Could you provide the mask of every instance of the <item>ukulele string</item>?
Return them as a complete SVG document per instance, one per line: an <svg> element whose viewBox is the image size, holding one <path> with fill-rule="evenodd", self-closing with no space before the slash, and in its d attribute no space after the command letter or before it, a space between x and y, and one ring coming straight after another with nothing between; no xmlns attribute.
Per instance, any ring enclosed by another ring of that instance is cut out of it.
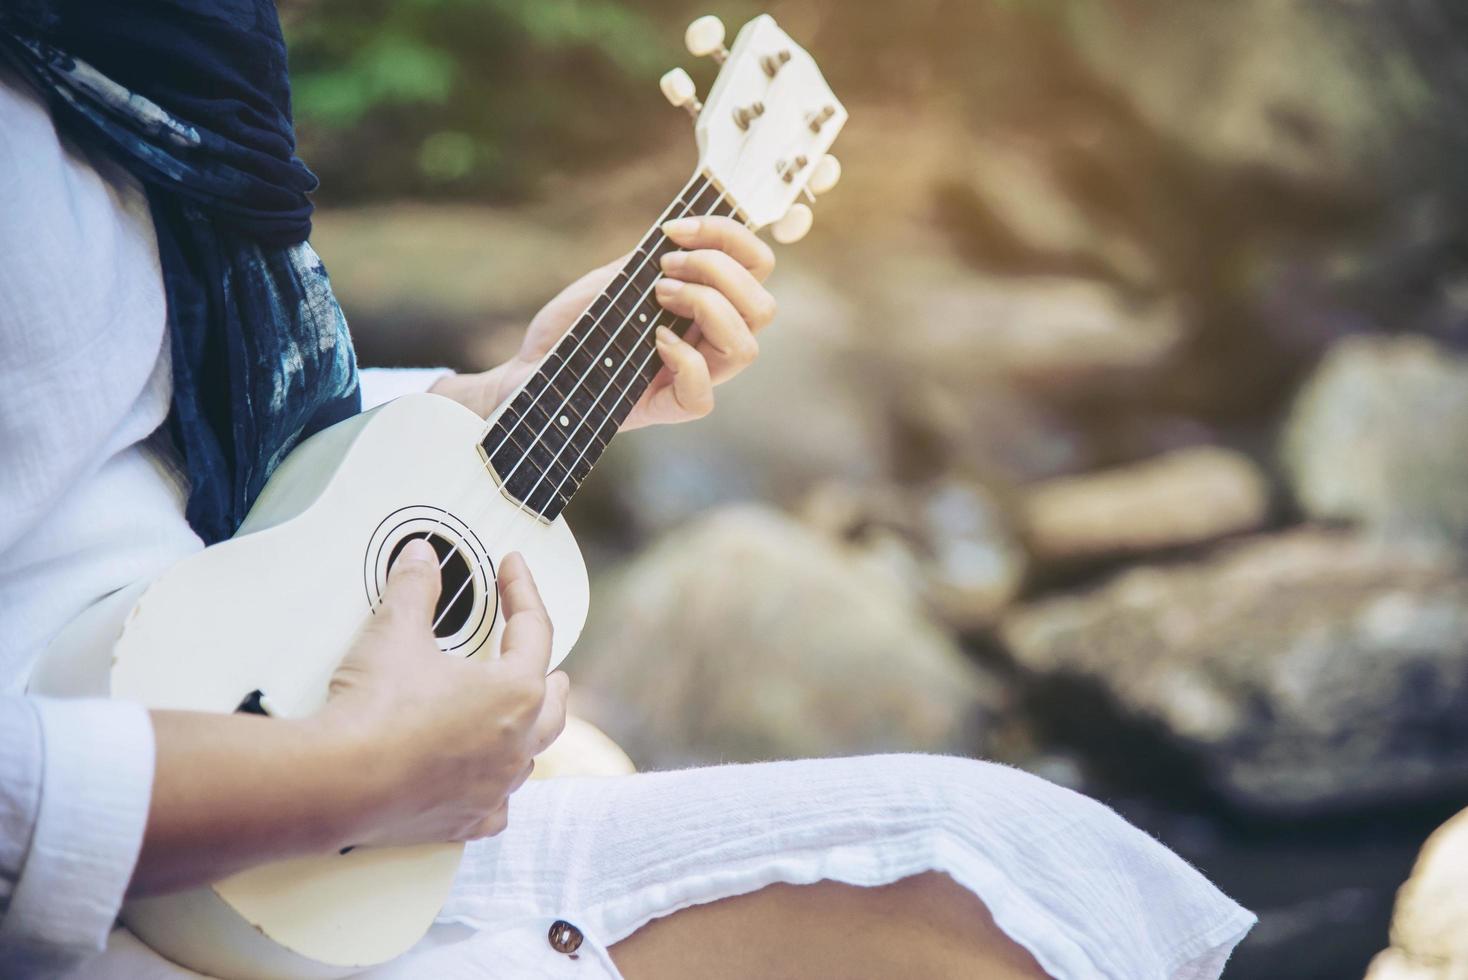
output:
<svg viewBox="0 0 1468 980"><path fill-rule="evenodd" d="M546 468L531 487L516 504L515 515L507 515L505 520L489 539L495 542L495 548L503 554L511 550L507 545L501 547L500 536L514 527L517 515L527 515L527 504L553 475L550 468ZM660 309L631 345L631 349L624 355L623 359L612 372L612 381L620 377L622 370L636 353L637 347L659 325L659 321L666 311ZM654 291L657 281L663 277L660 272L634 306L632 311L613 331L606 346L598 353L599 357L612 347L611 340L621 334L631 322L641 304ZM570 441L590 419L591 414L604 396L612 389L609 384L599 392L586 413L581 416L576 425L567 436L567 448L571 445ZM472 582L472 578L466 578L434 621L435 628ZM567 468L566 473L552 490L553 495L558 493L573 473ZM711 210L702 216L713 215L723 202L725 195L722 191L713 203ZM628 389L618 386L619 395L612 403L614 407L624 400L628 393ZM561 453L565 450L558 450L549 458L551 467L561 462ZM582 387L583 383L590 372L589 368L573 388L573 392ZM541 431L540 436L554 424L555 417L551 416L545 427ZM560 407L562 411L571 402L568 394ZM578 463L590 446L589 441L577 458ZM643 361L639 368L645 367L650 359L650 353ZM526 457L522 458L511 472L511 476ZM629 387L635 379L635 374L633 379L629 379ZM484 571L481 563L479 571ZM651 353L657 352L655 346ZM605 418L610 418L610 411Z"/></svg>
<svg viewBox="0 0 1468 980"><path fill-rule="evenodd" d="M519 525L512 527L508 527L509 533L506 537L503 547L504 554L513 551L513 545L524 532L524 525ZM658 352L654 346L644 357L631 374L634 379L640 375ZM563 477L553 492L559 492L560 488L570 476L575 465L579 463L589 448L589 445L583 447L576 460L571 464L571 468L567 468L567 476ZM626 399L629 394L627 390L619 388L619 394L613 403L613 411L620 402ZM633 352L629 352L621 364L619 364L616 372L618 376L633 356ZM458 599L468 583L466 582L455 594L449 605ZM658 325L655 319L648 330L655 330ZM536 486L529 492L533 494L539 487L539 483L543 481L538 481ZM748 227L752 227L746 219L744 223ZM646 330L641 337L648 335ZM676 320L677 316L672 318Z"/></svg>
<svg viewBox="0 0 1468 980"><path fill-rule="evenodd" d="M645 327L624 357L622 361L612 372L611 379L614 382L620 377L623 369L635 354L640 343L659 326L658 320L666 311L660 310L650 323ZM569 466L561 461L561 450L557 450L551 457L550 462L552 466L559 464L567 472L552 490L552 495L559 494L560 490L573 475L575 466L579 464L590 447L589 441ZM577 423L568 436L566 446L570 446L570 437L575 435L587 421L590 417L590 413L610 389L609 385L601 391L593 402L591 408ZM524 496L528 499L532 497L553 474L549 468L543 470L541 476ZM719 210L727 195L727 191L722 190L711 206L709 211L704 214L705 217L713 215ZM647 365L657 350L654 345L647 353L643 360L633 372L632 377L634 380ZM621 333L631 321L633 316L636 312L636 305L633 309L611 335L614 338ZM639 305L654 289L658 280L663 277L660 272L639 300ZM617 398L613 400L613 412L618 404L627 397L627 389L618 387L619 394ZM541 431L542 436L554 423L554 416ZM590 369L578 379L577 388L590 373ZM731 212L727 215L720 215L732 217L737 214L737 207L731 205ZM741 221L746 227L753 228L753 223L746 218ZM570 395L560 405L563 410L570 401ZM459 591L451 602L456 600L463 590L464 586L461 586ZM517 511L523 510L523 502ZM598 356L605 352L605 346ZM690 187L694 181L690 181ZM606 417L610 417L610 411ZM678 317L674 317L675 322ZM502 441L501 446L505 445Z"/></svg>
<svg viewBox="0 0 1468 980"><path fill-rule="evenodd" d="M683 187L673 201L667 207L656 223L652 235L657 236L662 223L670 219L669 215L679 204L684 208L674 218L685 217L697 202L698 197L702 195L702 190L686 203L683 198L687 193L700 179L707 180L704 174L701 172L694 175ZM569 355L577 352L585 341L587 337L580 337L568 355L563 357L562 364L551 377L547 379L546 387L533 398L525 410L527 412L537 404L542 396L547 392L554 389L553 382L559 375L569 361ZM628 282L622 286L608 304L608 308L612 307L629 285L635 280L635 276L643 270L651 257L666 239L666 236L661 236L661 240L651 246L648 254L632 273L628 277ZM436 531L443 527L447 514L443 513L426 531L422 532L422 539L428 541ZM458 549L451 546L445 555L438 563L438 568L441 572L448 562L454 555ZM510 439L508 432L504 439L497 445L493 451L486 454L490 458L501 450ZM530 379L525 382L501 403L507 405L512 399L518 396ZM526 449L527 456L522 458L511 471L501 482L507 482L528 455L528 449ZM537 372L546 359L557 349L554 345L536 365ZM493 428L495 422L487 422L481 434L489 433ZM561 406L562 411L569 401L569 395ZM483 563L476 561L475 563L482 571ZM445 614L452 603L452 599L449 604L445 606ZM584 316L590 309L589 305L587 309L580 316ZM483 467L488 473L488 464ZM572 387L573 394L576 386ZM520 507L523 511L523 502ZM533 372L531 378L535 377Z"/></svg>
<svg viewBox="0 0 1468 980"><path fill-rule="evenodd" d="M530 450L540 443L543 436L554 428L558 417L562 416L575 394L584 389L591 390L585 383L598 360L606 355L608 349L615 349L613 341L618 338L637 315L641 306L652 293L663 276L660 270L633 304L632 309L608 336L607 341L592 360L591 364L570 387L569 391L563 398L555 412L548 414L548 420L532 440L529 447L525 447L522 456L500 481L502 485L506 484L530 457ZM516 504L514 515L508 515L504 523L488 539L495 542L504 531L512 527L518 515L529 516L528 503L553 475L548 467ZM637 344L641 343L658 325L664 311L660 311L651 318L646 327L632 343L632 350L625 355L622 361L612 372L612 380L616 380L637 349ZM648 254L629 277L628 281L617 293L609 304L609 310L635 280L635 276L643 270L661 245L667 241L666 235L655 234L653 238L658 239L651 246ZM458 599L473 582L474 576L470 575L464 581L435 618L433 625L435 629L452 608ZM581 413L576 425L567 435L567 447L572 439L590 419L590 414L611 387L607 386L600 391L585 414ZM676 217L685 217L705 192L714 186L709 182L709 187L701 189L694 199L684 204L684 209ZM723 202L726 194L721 191L704 217L713 215ZM569 354L547 382L546 391L555 387L549 382L555 379L569 362ZM493 452L488 454L491 458L512 439L508 431ZM560 463L562 449L550 455L550 467ZM568 469L566 474L551 492L558 493L572 473ZM452 549L439 564L441 570L458 549ZM523 417L545 392L541 391L520 416ZM586 337L581 337L572 349L572 355L584 344ZM619 388L620 394L614 405L624 399L627 393L626 388ZM686 186L691 188L700 178L707 182L707 178L700 174ZM484 563L476 559L474 563L478 571L484 573ZM578 463L589 447L589 443L577 458ZM495 548L503 554L509 549ZM644 359L642 366L647 364L650 357ZM490 471L487 462L484 469ZM443 523L441 519L436 527Z"/></svg>
<svg viewBox="0 0 1468 980"><path fill-rule="evenodd" d="M553 429L555 420L570 404L571 398L583 385L596 363L596 359L602 357L611 345L611 341L623 329L662 276L659 271L649 286L634 303L633 310L628 316L608 337L608 341L592 360L591 364L570 387L568 393L562 396L562 400L555 412L547 413L548 421L537 433L531 444L523 449L524 454L502 479L501 483L507 483L529 457L529 453L546 433ZM563 355L561 363L547 379L545 388L537 394L518 416L523 417L538 404L541 398L551 391L560 392L554 383L570 363L571 356L579 352L590 336L589 330L585 336L578 337L576 343L569 352ZM669 239L660 233L661 225L667 219L662 217L653 233L654 238L661 239L650 246L648 253L628 276L627 281L608 302L607 310L615 309L615 304L635 281L637 275L641 273L653 259L659 247ZM702 189L692 200L684 204L684 208L676 217L686 217L703 193ZM512 440L509 431L495 449L486 453L490 459ZM700 179L701 174L685 185L685 191ZM486 426L486 432L493 428L493 422ZM547 356L557 352L554 346ZM507 406L512 399L506 399Z"/></svg>
<svg viewBox="0 0 1468 980"><path fill-rule="evenodd" d="M647 335L658 327L658 320L665 311L659 311L659 314L652 318L652 323L648 324L641 334L639 334L639 339L633 343L633 347L617 366L612 374L612 381L621 376L622 370L637 350L637 343L640 343ZM585 446L581 447L581 451L568 468L566 464L561 464L564 469L566 474L552 490L552 494L558 494L561 487L565 487L565 481L569 480L574 473L575 469L584 457L590 448L590 442ZM498 531L496 529L495 538L498 538L501 533L508 527L511 532L502 549L502 553L508 553L515 549L508 545L518 536L515 533L515 528L508 524L508 520ZM633 371L633 380L640 376L658 350L655 345L647 354L643 356L642 364L637 365L637 369ZM544 470L541 476L526 494L526 499L530 499L534 494L551 474L548 468ZM470 585L470 581L465 581L463 585L459 585L458 591L455 591L454 595L445 608L445 613L458 599L458 597L464 595L464 590ZM714 201L711 209L705 217L718 211L719 205L721 205L728 193L727 191L721 191L718 198ZM627 389L619 389L618 397L612 403L614 408L627 398ZM631 322L631 313L628 316L617 328L617 333L621 333L621 330ZM572 434L574 435L586 421L586 417L582 417L575 427ZM592 403L592 408L596 409L596 403L600 401L608 389L603 389L601 394L596 396L596 401ZM743 219L743 225L753 230L753 223L748 219ZM554 465L559 461L559 452L551 457L551 464ZM656 287L656 282L662 277L660 272L658 278L653 280L653 286L649 290ZM734 207L730 214L731 218L737 212L738 208ZM524 507L523 503L517 507L517 512L523 511ZM643 293L644 299L648 293ZM435 626L437 626L437 619L435 619ZM566 404L562 402L562 407ZM673 320L677 320L676 316ZM441 615L438 619L442 619ZM636 312L636 307L633 311Z"/></svg>
<svg viewBox="0 0 1468 980"><path fill-rule="evenodd" d="M507 539L503 548L497 548L503 554L513 550L509 545L509 541L513 540L518 536L514 534L513 522L515 517L508 517L505 523L498 528L491 540L497 540L501 534L508 530L511 532ZM472 577L468 577L460 586L448 603L444 607L444 612L440 614L435 620L433 625L435 629L443 617L463 593L472 583ZM557 494L560 489L571 476L575 465L579 462L589 447L589 443L581 452L569 468L562 465L566 470L566 476L562 478L552 492ZM543 472L541 477L524 496L526 500L532 497L550 475L549 469ZM636 343L634 343L632 350L627 353L623 360L613 372L613 377L614 381L620 375L622 370L636 351ZM654 316L651 322L645 330L639 335L638 343L658 326L658 321L664 311L660 311L659 314ZM650 362L653 355L657 353L655 345L646 355L643 360L634 373L632 377L635 378L640 371ZM712 215L717 210L727 194L727 191L721 191L711 208L704 216ZM628 315L612 335L613 338L622 331L631 321L633 315L636 311L636 307L634 306L633 312ZM643 293L643 300L648 295L655 286L658 279L663 278L660 272L647 291ZM517 504L516 513L521 514L525 513L526 503L523 500ZM615 405L626 397L627 393L627 389L620 389L620 394L613 404ZM577 422L576 428L572 433L573 436L586 421L586 416ZM594 402L592 407L594 408L596 404L608 389L603 389ZM554 420L554 416L552 416L546 427L541 430L542 436ZM559 452L551 457L552 464L559 462ZM563 410L569 403L570 399L568 395L563 401L561 407ZM484 573L483 563L476 562L479 572ZM578 381L578 387L589 373L589 369ZM754 227L747 218L742 222L748 227ZM525 461L523 456L519 463L516 464L516 468ZM496 451L506 443L503 440ZM599 352L598 357L605 351L606 347L604 347L602 352ZM690 182L688 186L692 186L696 179ZM642 266L639 266L639 272ZM638 301L640 306L641 300ZM573 393L575 389L573 386Z"/></svg>

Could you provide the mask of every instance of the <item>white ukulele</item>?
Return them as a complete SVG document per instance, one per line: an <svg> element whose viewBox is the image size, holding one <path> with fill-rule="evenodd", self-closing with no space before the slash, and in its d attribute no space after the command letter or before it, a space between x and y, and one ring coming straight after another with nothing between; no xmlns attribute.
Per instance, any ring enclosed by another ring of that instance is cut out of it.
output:
<svg viewBox="0 0 1468 980"><path fill-rule="evenodd" d="M674 248L654 225L626 265L515 395L488 422L455 402L429 394L404 397L317 434L292 452L269 482L235 537L184 560L159 578L102 599L52 645L31 686L44 694L109 695L164 709L304 716L320 707L336 664L381 595L389 566L409 537L427 535L440 554L443 582L434 631L445 654L464 657L496 657L503 623L497 609L495 570L503 555L519 549L533 569L556 630L552 666L565 658L583 626L589 599L584 561L561 512L661 364L653 343L658 324L684 333L689 324L662 311L652 294L661 255ZM144 941L174 961L213 976L247 978L336 977L393 959L419 941L446 900L463 845L444 844L397 848L365 848L262 866L190 892L128 903L122 919ZM700 158L696 174L658 220L712 214L734 216L756 229L771 224L777 241L794 242L810 228L811 212L798 196L830 189L840 172L826 153L847 118L813 60L768 17L751 20L727 51L718 19L702 17L687 30L688 50L721 62L719 78L702 106L682 68L663 76L664 95L694 115Z"/></svg>

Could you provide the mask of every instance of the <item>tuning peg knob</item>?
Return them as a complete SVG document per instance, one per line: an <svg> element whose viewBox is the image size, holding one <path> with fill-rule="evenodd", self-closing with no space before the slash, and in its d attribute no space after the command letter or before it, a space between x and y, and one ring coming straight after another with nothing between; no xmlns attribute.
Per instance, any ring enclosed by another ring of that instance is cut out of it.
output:
<svg viewBox="0 0 1468 980"><path fill-rule="evenodd" d="M717 16L707 15L698 18L690 24L685 33L685 43L688 51L696 57L713 56L721 62L728 53L723 44L726 32L722 22Z"/></svg>
<svg viewBox="0 0 1468 980"><path fill-rule="evenodd" d="M842 172L841 166L838 159L832 155L825 155L816 165L807 183L808 189L815 194L824 194L834 188L840 179Z"/></svg>
<svg viewBox="0 0 1468 980"><path fill-rule="evenodd" d="M692 116L697 116L702 107L696 96L696 88L691 78L682 67L672 69L662 76L659 83L662 92L672 106L686 108Z"/></svg>
<svg viewBox="0 0 1468 980"><path fill-rule="evenodd" d="M772 226L771 235L780 244L792 244L801 240L811 229L813 222L813 213L809 207L802 203L795 203L787 213Z"/></svg>

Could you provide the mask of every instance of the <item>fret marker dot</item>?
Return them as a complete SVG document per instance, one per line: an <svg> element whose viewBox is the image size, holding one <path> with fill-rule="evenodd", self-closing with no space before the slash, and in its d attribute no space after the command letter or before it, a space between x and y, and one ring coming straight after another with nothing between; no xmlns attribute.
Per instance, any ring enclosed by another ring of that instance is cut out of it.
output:
<svg viewBox="0 0 1468 980"><path fill-rule="evenodd" d="M644 313L639 313L639 321L643 323L647 322L647 315Z"/></svg>
<svg viewBox="0 0 1468 980"><path fill-rule="evenodd" d="M566 415L562 415L559 419L560 425L564 427L569 425L569 419Z"/></svg>
<svg viewBox="0 0 1468 980"><path fill-rule="evenodd" d="M605 367L610 368L613 366L613 359L609 357L605 358L603 363Z"/></svg>

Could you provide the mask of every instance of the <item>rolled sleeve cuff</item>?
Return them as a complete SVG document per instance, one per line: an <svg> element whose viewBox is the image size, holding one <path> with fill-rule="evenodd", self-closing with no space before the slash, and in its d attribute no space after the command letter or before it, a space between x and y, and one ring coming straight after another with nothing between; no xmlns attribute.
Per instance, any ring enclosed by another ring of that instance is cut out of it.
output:
<svg viewBox="0 0 1468 980"><path fill-rule="evenodd" d="M42 735L43 768L39 810L31 845L0 931L0 945L13 945L56 964L101 951L120 908L140 851L150 803L155 757L154 735L148 712L139 705L118 701L34 698Z"/></svg>
<svg viewBox="0 0 1468 980"><path fill-rule="evenodd" d="M426 392L435 382L454 372L445 368L373 368L362 370L359 375L363 411L369 410L403 395Z"/></svg>

